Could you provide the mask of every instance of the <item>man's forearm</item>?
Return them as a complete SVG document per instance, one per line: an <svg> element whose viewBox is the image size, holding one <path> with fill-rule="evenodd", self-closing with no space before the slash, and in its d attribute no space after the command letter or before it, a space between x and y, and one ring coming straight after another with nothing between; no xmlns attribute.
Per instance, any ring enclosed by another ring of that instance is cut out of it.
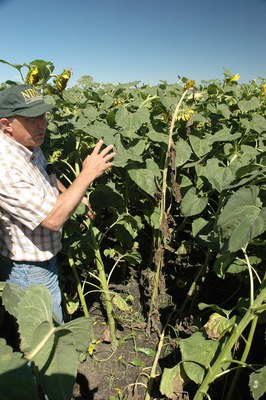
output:
<svg viewBox="0 0 266 400"><path fill-rule="evenodd" d="M59 190L62 192L57 199L53 208L46 218L41 223L42 226L53 231L58 231L75 210L78 206L84 197L90 184L97 178L103 174L103 172L113 165L110 160L115 156L115 152L111 152L113 148L112 144L101 150L104 141L100 140L96 145L91 155L87 156L83 163L83 168L79 175L67 189L59 181Z"/></svg>
<svg viewBox="0 0 266 400"><path fill-rule="evenodd" d="M61 193L65 192L67 189L57 177L57 183L60 194Z"/></svg>
<svg viewBox="0 0 266 400"><path fill-rule="evenodd" d="M63 186L59 186L59 190L61 193L58 198L53 208L46 218L43 221L41 225L44 227L53 231L58 231L69 218L81 202L85 195L89 186L92 183L93 179L88 179L82 171L81 173L73 182L68 189Z"/></svg>

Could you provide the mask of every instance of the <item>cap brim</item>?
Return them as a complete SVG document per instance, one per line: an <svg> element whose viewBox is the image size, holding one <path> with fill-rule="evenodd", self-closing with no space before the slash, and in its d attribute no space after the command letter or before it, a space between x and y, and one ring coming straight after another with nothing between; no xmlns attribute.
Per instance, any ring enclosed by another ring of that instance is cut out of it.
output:
<svg viewBox="0 0 266 400"><path fill-rule="evenodd" d="M37 117L56 107L56 106L48 104L39 104L41 105L36 105L36 106L31 108L18 111L15 115L23 116L28 117Z"/></svg>

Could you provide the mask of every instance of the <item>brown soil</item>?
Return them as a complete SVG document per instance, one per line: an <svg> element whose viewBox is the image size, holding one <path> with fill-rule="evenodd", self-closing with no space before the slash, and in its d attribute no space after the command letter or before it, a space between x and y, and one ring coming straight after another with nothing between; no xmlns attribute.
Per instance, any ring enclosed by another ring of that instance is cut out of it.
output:
<svg viewBox="0 0 266 400"><path fill-rule="evenodd" d="M152 364L153 358L135 352L133 340L129 339L117 348L116 352L113 352L110 344L104 343L96 345L96 350L93 357L80 364L77 380L74 390L74 399L79 400L83 399L104 400L115 399L127 398L128 399L144 399L147 380ZM141 347L146 346L146 348L154 348L154 344L147 339L144 334L139 334L135 339L136 345ZM141 366L134 366L137 362Z"/></svg>
<svg viewBox="0 0 266 400"><path fill-rule="evenodd" d="M146 324L142 316L140 302L140 296L138 290L138 284L132 280L125 290L133 296L132 308L130 313L120 312L117 319L122 323L118 325L117 333L118 341L117 349L114 353L110 342L107 327L99 303L94 303L90 310L90 314L93 320L93 330L94 338L96 342L94 351L92 356L88 355L85 361L80 363L76 382L73 393L73 400L144 400L148 381L159 341L159 337L157 333L147 334L146 329ZM158 362L156 373L160 374L160 366ZM153 392L156 393L156 379L153 388Z"/></svg>

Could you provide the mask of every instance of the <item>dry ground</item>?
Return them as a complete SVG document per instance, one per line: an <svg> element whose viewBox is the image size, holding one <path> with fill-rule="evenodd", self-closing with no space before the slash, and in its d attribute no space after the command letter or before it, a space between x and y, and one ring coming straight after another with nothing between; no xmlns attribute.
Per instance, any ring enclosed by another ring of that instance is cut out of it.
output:
<svg viewBox="0 0 266 400"><path fill-rule="evenodd" d="M94 338L96 341L95 349L92 357L88 356L86 360L80 364L77 378L73 394L73 400L137 400L144 400L145 396L148 379L151 369L159 340L158 334L148 335L145 330L146 324L141 315L141 309L140 300L137 283L132 281L126 286L130 293L133 297L132 312L125 317L121 315L121 324L118 328L118 346L115 352L112 351L111 343L105 340L106 336L106 326L99 303L95 303L90 310L90 314L94 322L93 326ZM158 373L161 367L157 365ZM156 392L156 383L153 390Z"/></svg>

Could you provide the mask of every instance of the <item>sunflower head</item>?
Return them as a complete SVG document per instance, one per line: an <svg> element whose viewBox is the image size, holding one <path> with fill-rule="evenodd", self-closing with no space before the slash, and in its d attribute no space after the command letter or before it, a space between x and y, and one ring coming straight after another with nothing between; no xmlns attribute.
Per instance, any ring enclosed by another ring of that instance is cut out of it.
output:
<svg viewBox="0 0 266 400"><path fill-rule="evenodd" d="M72 74L72 70L70 69L65 69L61 74L56 77L55 82L56 89L61 92L65 89L70 78Z"/></svg>
<svg viewBox="0 0 266 400"><path fill-rule="evenodd" d="M33 66L35 67L31 67L28 72L25 79L26 83L27 83L32 86L36 85L40 79L39 74L39 70L37 66Z"/></svg>
<svg viewBox="0 0 266 400"><path fill-rule="evenodd" d="M226 80L226 84L229 85L233 83L234 82L238 81L240 79L240 75L238 74L233 75L232 77L230 77Z"/></svg>
<svg viewBox="0 0 266 400"><path fill-rule="evenodd" d="M185 85L184 87L184 91L188 90L189 88L193 88L195 86L196 82L196 80L188 80Z"/></svg>

